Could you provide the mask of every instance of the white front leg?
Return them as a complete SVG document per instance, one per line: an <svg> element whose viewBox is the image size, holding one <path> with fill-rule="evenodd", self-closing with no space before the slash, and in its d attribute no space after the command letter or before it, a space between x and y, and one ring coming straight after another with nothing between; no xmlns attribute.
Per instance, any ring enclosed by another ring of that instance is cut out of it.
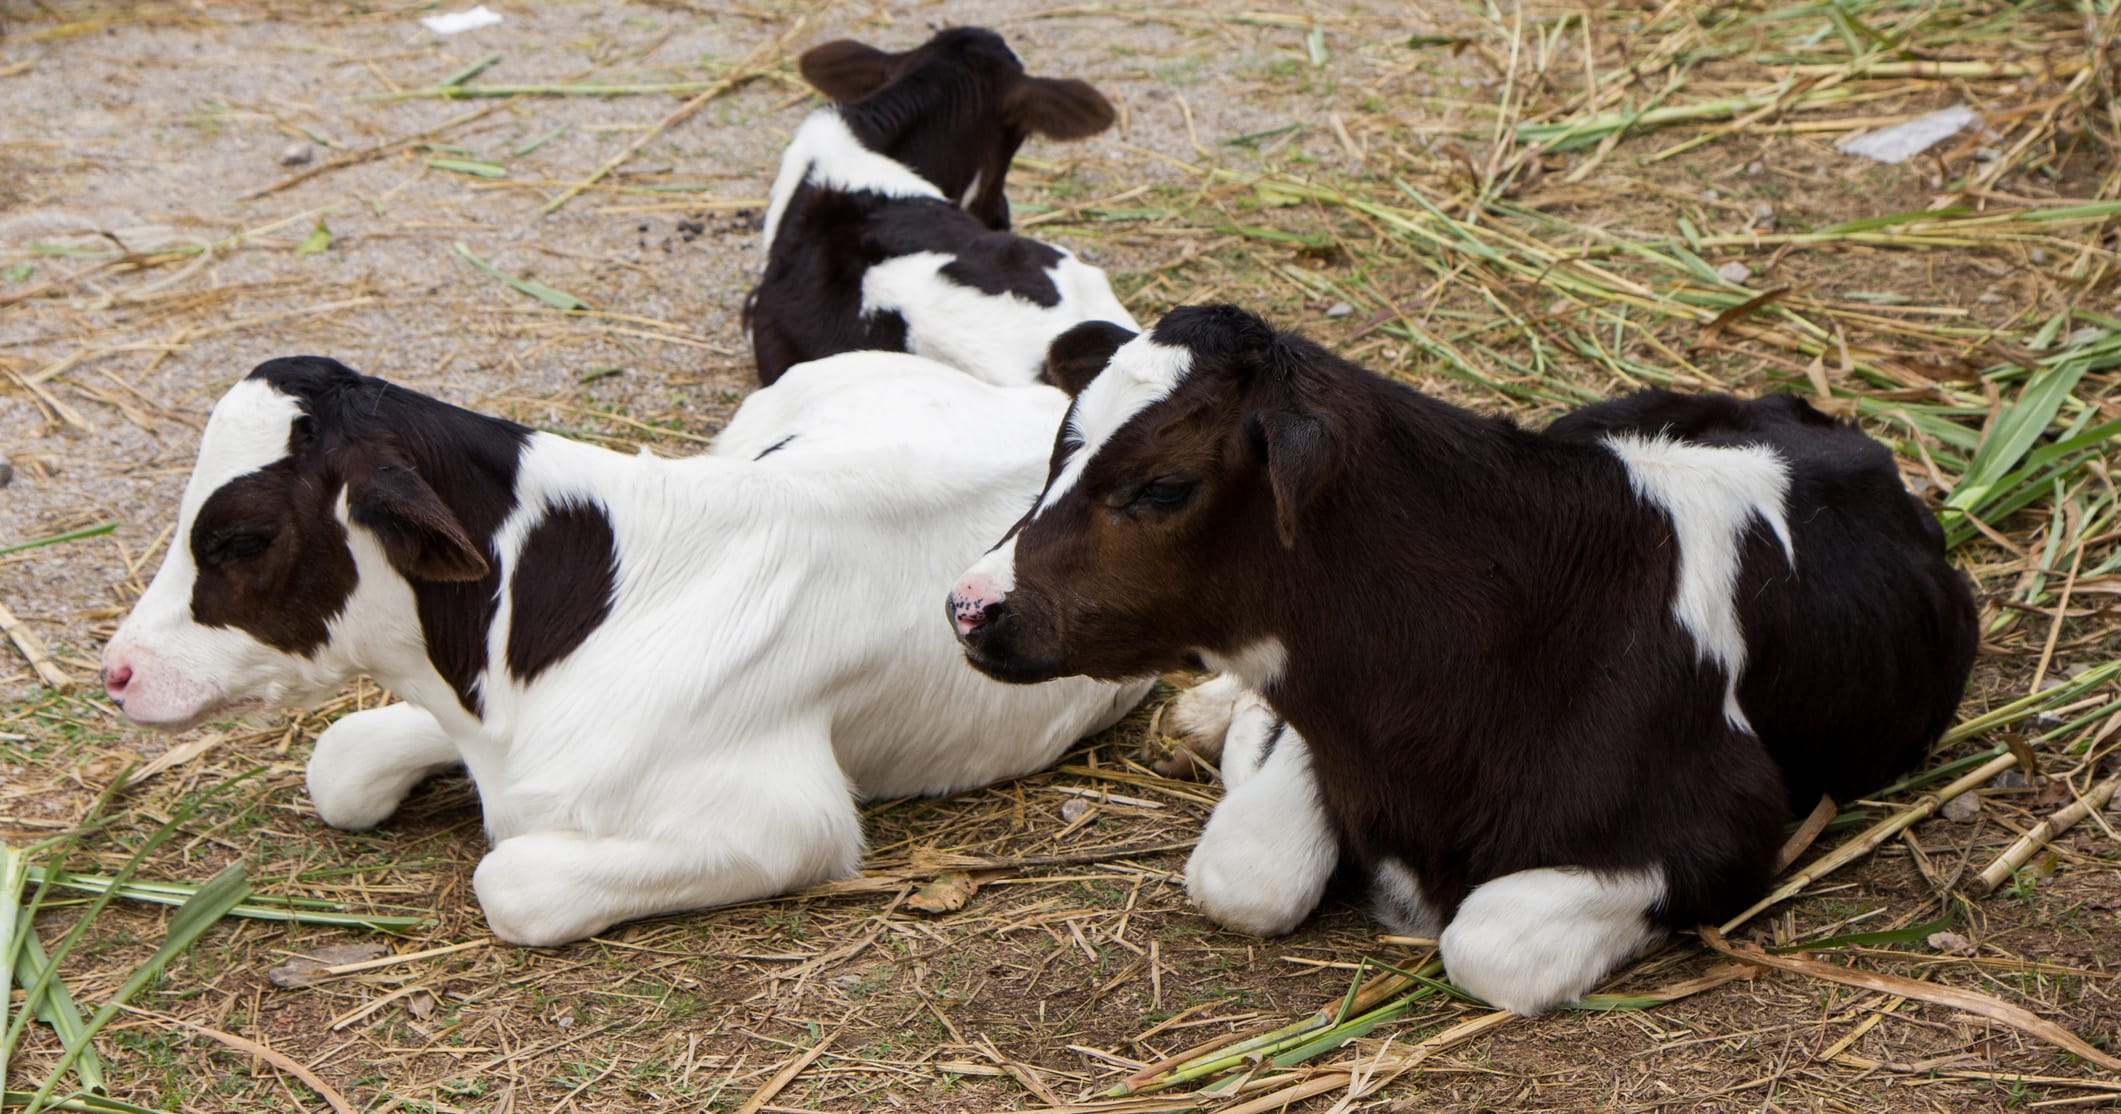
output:
<svg viewBox="0 0 2121 1114"><path fill-rule="evenodd" d="M334 722L318 737L307 766L308 791L321 819L333 827L352 830L371 828L390 816L419 781L462 764L458 747L430 714L411 704L399 703L349 714Z"/></svg>
<svg viewBox="0 0 2121 1114"><path fill-rule="evenodd" d="M1298 926L1317 906L1339 860L1339 841L1322 805L1305 741L1294 729L1281 725L1263 702L1253 702L1231 724L1224 758L1227 792L1213 812L1185 869L1189 897L1207 916L1230 929L1263 936L1283 935Z"/></svg>

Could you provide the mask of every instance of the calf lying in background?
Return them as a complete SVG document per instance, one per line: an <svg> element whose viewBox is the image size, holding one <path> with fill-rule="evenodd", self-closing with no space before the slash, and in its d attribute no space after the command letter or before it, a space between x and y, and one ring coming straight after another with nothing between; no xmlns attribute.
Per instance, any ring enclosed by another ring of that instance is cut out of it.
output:
<svg viewBox="0 0 2121 1114"><path fill-rule="evenodd" d="M1074 674L1118 679L1203 660L1259 690L1302 736L1303 754L1269 735L1240 749L1256 772L1218 807L1195 857L1252 837L1256 886L1286 889L1273 867L1316 870L1320 856L1282 856L1253 834L1268 822L1331 837L1367 871L1387 920L1410 933L1441 933L1441 954L1455 982L1498 1006L1531 1014L1577 995L1667 931L1723 919L1764 889L1793 799L1852 798L1915 762L1949 723L1976 651L1976 616L1966 581L1944 561L1941 533L1878 443L1788 397L1755 401L1651 393L1584 410L1540 434L1465 412L1378 377L1232 307L1185 307L1121 346L1104 330L1073 331L1054 345L1056 378L1075 395L1038 507L959 580L948 605L969 661L994 677L1025 683Z"/></svg>
<svg viewBox="0 0 2121 1114"><path fill-rule="evenodd" d="M1046 348L1055 336L1083 320L1104 320L1135 327L1101 272L1062 249L1010 233L1004 179L1015 152L1029 134L1062 140L1086 138L1110 126L1115 114L1105 99L1084 81L1031 77L999 35L975 27L944 30L915 50L892 54L846 39L817 46L799 59L804 78L836 103L815 111L795 133L772 188L764 230L765 272L746 303L745 320L762 382L770 384L792 364L853 350L906 351L937 359L990 382L1021 386L1041 379Z"/></svg>
<svg viewBox="0 0 2121 1114"><path fill-rule="evenodd" d="M767 896L856 870L862 847L856 799L951 792L1042 768L1073 740L1117 721L1148 687L1077 680L1017 689L970 672L932 616L933 594L1021 511L1040 484L1042 445L1065 406L1059 391L996 389L912 356L871 352L807 365L746 402L708 456L679 460L624 455L471 413L314 357L270 360L213 408L164 566L104 652L106 689L132 720L175 730L240 707L311 704L365 671L406 702L347 715L320 735L308 767L310 793L326 823L356 829L381 823L424 776L463 763L476 783L492 845L473 882L496 936L538 946L583 938L622 920Z"/></svg>

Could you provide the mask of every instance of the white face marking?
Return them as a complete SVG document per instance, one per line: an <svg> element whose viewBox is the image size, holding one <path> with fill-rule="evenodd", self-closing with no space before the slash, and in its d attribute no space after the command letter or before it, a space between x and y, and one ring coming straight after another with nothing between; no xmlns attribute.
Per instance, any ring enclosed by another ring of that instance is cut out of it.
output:
<svg viewBox="0 0 2121 1114"><path fill-rule="evenodd" d="M1077 482L1089 462L1106 441L1135 416L1172 393L1192 368L1192 352L1187 348L1157 343L1145 332L1117 349L1104 370L1080 392L1068 421L1069 431L1080 443L1051 482L1034 513L1034 517L1055 505Z"/></svg>
<svg viewBox="0 0 2121 1114"><path fill-rule="evenodd" d="M1794 568L1794 555L1786 518L1788 468L1778 453L1766 445L1735 447L1702 446L1669 439L1614 435L1603 441L1624 463L1637 496L1662 508L1670 517L1679 546L1678 589L1671 604L1673 615L1695 642L1698 659L1713 660L1726 673L1725 718L1731 725L1751 734L1752 727L1739 706L1736 692L1747 657L1735 596L1744 536L1755 517L1766 522L1780 542L1786 558Z"/></svg>
<svg viewBox="0 0 2121 1114"><path fill-rule="evenodd" d="M944 198L941 190L907 166L863 146L841 118L836 108L827 106L812 113L798 129L783 157L770 194L762 241L762 256L772 248L784 213L800 185L807 183L822 188L871 192L890 197Z"/></svg>
<svg viewBox="0 0 2121 1114"><path fill-rule="evenodd" d="M956 590L968 598L977 598L991 602L1005 599L1014 590L1014 565L1017 537L1012 535L1001 544L985 554L960 577Z"/></svg>
<svg viewBox="0 0 2121 1114"><path fill-rule="evenodd" d="M1263 690L1280 677L1287 667L1287 649L1280 640L1270 636L1242 647L1228 655L1202 651L1197 652L1203 662L1213 669L1232 675L1254 690Z"/></svg>
<svg viewBox="0 0 2121 1114"><path fill-rule="evenodd" d="M191 617L191 600L197 575L189 538L201 507L228 482L261 469L286 457L291 424L302 413L297 401L260 380L246 379L233 386L215 405L200 443L199 455L185 489L163 564L104 652L106 669L131 669L134 678L124 695L126 713L139 722L177 727L210 713L233 693L244 695L292 657L237 629L204 627Z"/></svg>

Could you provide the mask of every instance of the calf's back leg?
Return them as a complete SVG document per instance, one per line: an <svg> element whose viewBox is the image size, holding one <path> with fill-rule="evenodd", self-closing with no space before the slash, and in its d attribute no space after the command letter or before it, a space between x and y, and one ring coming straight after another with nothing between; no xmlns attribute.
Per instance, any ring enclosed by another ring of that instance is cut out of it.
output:
<svg viewBox="0 0 2121 1114"><path fill-rule="evenodd" d="M462 764L459 749L430 714L411 704L399 703L352 713L334 722L318 737L307 766L307 788L320 817L331 826L348 830L371 828L390 816L419 781Z"/></svg>
<svg viewBox="0 0 2121 1114"><path fill-rule="evenodd" d="M719 769L688 771L688 781L699 788L688 815L652 817L653 831L605 838L579 831L531 831L500 840L475 870L473 886L495 936L514 944L552 946L592 936L619 922L770 897L819 881L854 874L860 863L863 842L855 803L825 741L764 748L784 759L774 771ZM804 762L810 754L822 755L822 762Z"/></svg>

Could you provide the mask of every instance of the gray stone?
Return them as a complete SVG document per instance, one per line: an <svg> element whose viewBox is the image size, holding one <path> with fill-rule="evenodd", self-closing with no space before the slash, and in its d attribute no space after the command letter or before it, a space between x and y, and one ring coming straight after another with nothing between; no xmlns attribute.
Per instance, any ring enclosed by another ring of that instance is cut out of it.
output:
<svg viewBox="0 0 2121 1114"><path fill-rule="evenodd" d="M1959 823L1973 822L1980 815L1981 807L1978 797L1972 793L1964 793L1942 805L1941 814L1945 819Z"/></svg>
<svg viewBox="0 0 2121 1114"><path fill-rule="evenodd" d="M1345 302L1336 302L1325 311L1325 315L1329 318L1341 318L1349 316L1354 312L1353 306Z"/></svg>
<svg viewBox="0 0 2121 1114"><path fill-rule="evenodd" d="M1716 268L1716 274L1720 277L1729 282L1743 285L1753 275L1749 266L1741 262L1733 261L1721 265Z"/></svg>
<svg viewBox="0 0 2121 1114"><path fill-rule="evenodd" d="M284 147L278 162L283 166L296 166L308 164L314 158L315 148L313 143L299 141Z"/></svg>

